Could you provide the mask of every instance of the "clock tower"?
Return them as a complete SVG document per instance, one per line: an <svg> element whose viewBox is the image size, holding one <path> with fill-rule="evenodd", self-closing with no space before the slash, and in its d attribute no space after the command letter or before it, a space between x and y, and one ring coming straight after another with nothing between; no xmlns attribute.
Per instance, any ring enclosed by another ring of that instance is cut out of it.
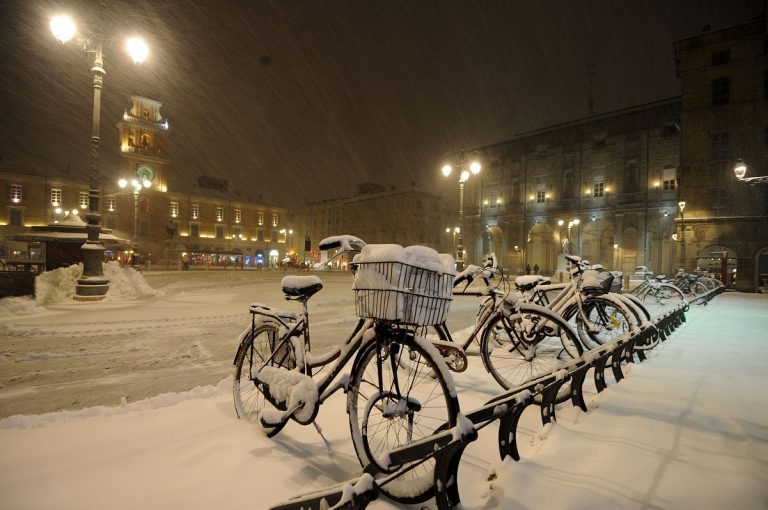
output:
<svg viewBox="0 0 768 510"><path fill-rule="evenodd" d="M141 181L150 181L152 190L164 192L168 190L168 171L170 163L169 155L168 122L160 113L161 103L151 99L132 95L132 108L126 109L122 118L117 125L119 131L121 154L120 172L117 177L128 178L136 177Z"/></svg>

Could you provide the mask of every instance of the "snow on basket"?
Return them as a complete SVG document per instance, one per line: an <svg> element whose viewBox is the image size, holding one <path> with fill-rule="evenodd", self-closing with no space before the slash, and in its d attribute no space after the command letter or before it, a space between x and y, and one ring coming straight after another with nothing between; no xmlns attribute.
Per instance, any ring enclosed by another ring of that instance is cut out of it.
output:
<svg viewBox="0 0 768 510"><path fill-rule="evenodd" d="M371 318L415 325L430 325L442 323L446 318L452 298L452 290L454 275L454 260L450 255L439 254L433 249L422 246L411 246L406 248L393 244L366 245L354 259L355 274L353 287L355 291L356 313L359 317Z"/></svg>

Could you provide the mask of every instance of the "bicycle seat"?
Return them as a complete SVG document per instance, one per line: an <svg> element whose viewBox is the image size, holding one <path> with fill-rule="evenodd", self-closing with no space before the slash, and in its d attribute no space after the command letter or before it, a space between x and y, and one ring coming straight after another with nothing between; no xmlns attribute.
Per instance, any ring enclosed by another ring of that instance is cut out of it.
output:
<svg viewBox="0 0 768 510"><path fill-rule="evenodd" d="M514 283L518 290L525 291L531 290L539 284L545 283L545 278L541 277L537 275L524 275L516 278Z"/></svg>
<svg viewBox="0 0 768 510"><path fill-rule="evenodd" d="M282 290L286 297L299 297L307 299L323 288L322 283L318 277L314 276L287 276L282 279Z"/></svg>

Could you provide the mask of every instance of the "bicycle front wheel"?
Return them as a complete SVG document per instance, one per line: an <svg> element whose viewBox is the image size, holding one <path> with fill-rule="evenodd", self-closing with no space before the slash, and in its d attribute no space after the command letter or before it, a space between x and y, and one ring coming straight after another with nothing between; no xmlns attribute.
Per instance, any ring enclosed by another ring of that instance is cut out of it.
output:
<svg viewBox="0 0 768 510"><path fill-rule="evenodd" d="M582 345L572 329L562 317L547 309L533 304L520 304L516 313L505 318L501 313L490 319L482 333L480 353L486 368L498 383L505 389L512 389L540 376L552 373L571 360L580 356L583 350ZM570 392L570 383L565 383L556 397L558 403L568 399Z"/></svg>
<svg viewBox="0 0 768 510"><path fill-rule="evenodd" d="M602 296L589 296L584 300L582 305L586 322L577 313L576 318L576 324L579 337L586 345L592 348L605 344L622 335L631 331L632 320L618 304L609 299Z"/></svg>
<svg viewBox="0 0 768 510"><path fill-rule="evenodd" d="M451 377L443 360L435 350L426 350L412 339L404 341L378 338L363 346L357 357L350 377L347 408L353 442L357 456L363 466L373 464L381 474L391 472L384 453L431 435L442 425L455 426L459 407ZM433 496L435 462L431 459L416 466L400 477L381 487L386 496L403 503L420 503Z"/></svg>
<svg viewBox="0 0 768 510"><path fill-rule="evenodd" d="M247 333L236 354L233 388L233 395L236 412L238 417L260 425L260 414L263 409L275 409L257 386L252 375L265 365L289 370L295 368L296 362L295 354L291 342L280 338L278 326L270 323L265 323ZM284 424L273 427L262 427L265 433L270 437L276 434L283 428Z"/></svg>

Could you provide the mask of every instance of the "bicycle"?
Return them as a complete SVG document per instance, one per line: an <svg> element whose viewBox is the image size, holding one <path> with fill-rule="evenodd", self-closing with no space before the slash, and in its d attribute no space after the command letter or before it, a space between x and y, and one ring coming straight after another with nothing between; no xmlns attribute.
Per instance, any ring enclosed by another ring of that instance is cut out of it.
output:
<svg viewBox="0 0 768 510"><path fill-rule="evenodd" d="M583 352L583 347L576 334L567 322L547 308L520 300L512 290L502 268L497 266L495 258L492 254L483 268L471 265L456 277L454 287L466 281L465 290L471 285L475 278L481 278L484 284L484 297L477 312L474 328L460 345L464 353L474 341L479 344L479 352L485 368L504 389L511 389L539 376L552 373L569 360L580 357ZM434 342L439 349L443 344L457 345L445 323L433 326L441 342ZM570 397L570 387L566 384L557 397L558 404ZM453 366L449 356L448 363L454 370L459 371L465 369L466 357L456 359L459 366ZM495 277L499 277L499 283L495 285L490 282Z"/></svg>
<svg viewBox="0 0 768 510"><path fill-rule="evenodd" d="M683 291L673 284L665 281L665 275L656 275L652 272L645 270L643 281L636 287L628 293L639 299L643 304L665 308L672 307L676 308L686 302Z"/></svg>
<svg viewBox="0 0 768 510"><path fill-rule="evenodd" d="M635 303L619 294L609 293L613 278L604 268L590 269L588 262L575 255L566 255L566 259L570 264L571 281L560 284L544 283L532 277L518 277L516 283L522 299L544 306L561 316L573 326L585 347L592 348L606 343L623 334L636 334L649 325L649 314ZM601 270L605 276L600 276Z"/></svg>
<svg viewBox="0 0 768 510"><path fill-rule="evenodd" d="M311 352L308 300L323 287L317 276L287 276L281 281L285 299L297 301L302 306L299 313L281 311L258 303L250 304L251 325L241 334L234 364L233 396L238 417L259 424L268 437L276 436L290 419L302 425L313 424L321 404L340 389L347 393L347 410L354 449L362 465L379 475L391 472L386 463L387 451L430 435L441 425L455 426L459 405L452 379L441 355L428 341L416 335L416 329L433 321L443 322L451 297L444 292L451 287L453 274L399 262L377 262L370 265L362 259L354 261L357 324L347 340L325 355L317 356ZM401 477L382 484L382 491L394 500L406 503L422 502L433 496L434 460L414 467ZM338 377L353 357L349 374ZM374 244L360 253L375 252ZM374 279L384 284L372 287Z"/></svg>

